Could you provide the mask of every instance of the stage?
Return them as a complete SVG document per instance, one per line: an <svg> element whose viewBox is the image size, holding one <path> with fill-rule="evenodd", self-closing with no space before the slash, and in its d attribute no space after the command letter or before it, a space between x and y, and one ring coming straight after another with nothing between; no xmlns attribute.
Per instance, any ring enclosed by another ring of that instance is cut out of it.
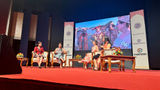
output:
<svg viewBox="0 0 160 90"><path fill-rule="evenodd" d="M23 88L24 87L32 89L38 89L38 87L42 87L44 85L49 85L46 87L53 87L57 86L67 88L72 90L77 88L78 89L116 89L139 90L159 90L160 88L159 83L160 85L160 70L136 70L136 73L132 72L132 70L126 70L125 72L121 72L117 70L119 69L112 69L112 72L110 73L107 71L94 71L90 69L84 70L86 69L80 68L61 68L63 69L57 68L43 68L39 69L38 67L22 67L22 74L4 75L0 75L0 87L5 87L2 89L8 89L10 85L12 88L17 87L15 88L19 87L18 90L22 84ZM31 87L27 87L27 85L29 86ZM29 84L30 82L31 84L31 85ZM43 89L45 88L40 88Z"/></svg>

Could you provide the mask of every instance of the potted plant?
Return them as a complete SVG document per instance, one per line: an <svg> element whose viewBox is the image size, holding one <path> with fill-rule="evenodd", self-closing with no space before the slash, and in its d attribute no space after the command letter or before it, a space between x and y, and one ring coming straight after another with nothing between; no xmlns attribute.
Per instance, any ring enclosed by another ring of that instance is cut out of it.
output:
<svg viewBox="0 0 160 90"><path fill-rule="evenodd" d="M23 58L24 57L23 53L19 53L15 56L18 58Z"/></svg>
<svg viewBox="0 0 160 90"><path fill-rule="evenodd" d="M116 48L114 53L112 54L115 55L119 55L117 56L123 55L123 53L120 48Z"/></svg>
<svg viewBox="0 0 160 90"><path fill-rule="evenodd" d="M81 55L77 54L76 57L76 59L81 59Z"/></svg>

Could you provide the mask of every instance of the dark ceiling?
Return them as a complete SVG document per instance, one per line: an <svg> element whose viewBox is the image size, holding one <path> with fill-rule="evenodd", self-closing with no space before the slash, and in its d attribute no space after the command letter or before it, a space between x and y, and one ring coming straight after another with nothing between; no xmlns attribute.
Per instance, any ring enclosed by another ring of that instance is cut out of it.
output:
<svg viewBox="0 0 160 90"><path fill-rule="evenodd" d="M13 6L13 10L16 11L31 11L32 13L36 13L47 12L52 14L56 14L61 16L68 20L74 20L75 22L75 19L79 21L87 19L95 19L107 17L117 16L122 15L129 14L130 11L138 10L139 9L143 9L145 8L145 4L146 0L14 0Z"/></svg>

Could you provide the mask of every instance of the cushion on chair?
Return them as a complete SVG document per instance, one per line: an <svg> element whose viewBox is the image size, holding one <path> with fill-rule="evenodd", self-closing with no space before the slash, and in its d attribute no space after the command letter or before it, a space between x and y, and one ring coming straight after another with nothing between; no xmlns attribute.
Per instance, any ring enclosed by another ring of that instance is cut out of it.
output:
<svg viewBox="0 0 160 90"><path fill-rule="evenodd" d="M54 51L51 51L50 54L50 62L52 59L52 53L54 56ZM66 55L64 53L63 58L65 60ZM55 60L57 59L53 57L53 60Z"/></svg>
<svg viewBox="0 0 160 90"><path fill-rule="evenodd" d="M111 60L111 63L119 63L121 61L119 60ZM108 62L108 60L105 60L105 62Z"/></svg>
<svg viewBox="0 0 160 90"><path fill-rule="evenodd" d="M33 62L38 62L37 58L33 58Z"/></svg>
<svg viewBox="0 0 160 90"><path fill-rule="evenodd" d="M48 57L48 52L45 51L43 54L44 60L43 58L43 62L46 62ZM37 58L35 58L33 57L33 62L38 62ZM32 52L33 56L35 56L33 55L35 54L33 50Z"/></svg>
<svg viewBox="0 0 160 90"><path fill-rule="evenodd" d="M38 62L37 58L33 58L33 62ZM43 59L43 62L46 62L47 60L48 59Z"/></svg>
<svg viewBox="0 0 160 90"><path fill-rule="evenodd" d="M50 54L50 62L52 59L52 54L54 54L54 51L51 51Z"/></svg>
<svg viewBox="0 0 160 90"><path fill-rule="evenodd" d="M54 57L53 62L57 62L58 64L58 60L55 58Z"/></svg>
<svg viewBox="0 0 160 90"><path fill-rule="evenodd" d="M101 54L101 51L96 52L94 53L95 55L100 54Z"/></svg>
<svg viewBox="0 0 160 90"><path fill-rule="evenodd" d="M87 57L89 57L90 62L92 59L92 53L87 53Z"/></svg>

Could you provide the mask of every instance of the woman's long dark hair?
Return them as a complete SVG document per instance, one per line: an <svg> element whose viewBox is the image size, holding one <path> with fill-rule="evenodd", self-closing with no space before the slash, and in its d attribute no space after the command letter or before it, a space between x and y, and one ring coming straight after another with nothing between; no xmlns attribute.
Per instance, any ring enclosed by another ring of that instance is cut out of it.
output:
<svg viewBox="0 0 160 90"><path fill-rule="evenodd" d="M39 41L38 41L35 46L38 47L39 44L43 42Z"/></svg>
<svg viewBox="0 0 160 90"><path fill-rule="evenodd" d="M108 43L112 45L112 44L109 39L110 38L105 38L105 44L108 40Z"/></svg>

